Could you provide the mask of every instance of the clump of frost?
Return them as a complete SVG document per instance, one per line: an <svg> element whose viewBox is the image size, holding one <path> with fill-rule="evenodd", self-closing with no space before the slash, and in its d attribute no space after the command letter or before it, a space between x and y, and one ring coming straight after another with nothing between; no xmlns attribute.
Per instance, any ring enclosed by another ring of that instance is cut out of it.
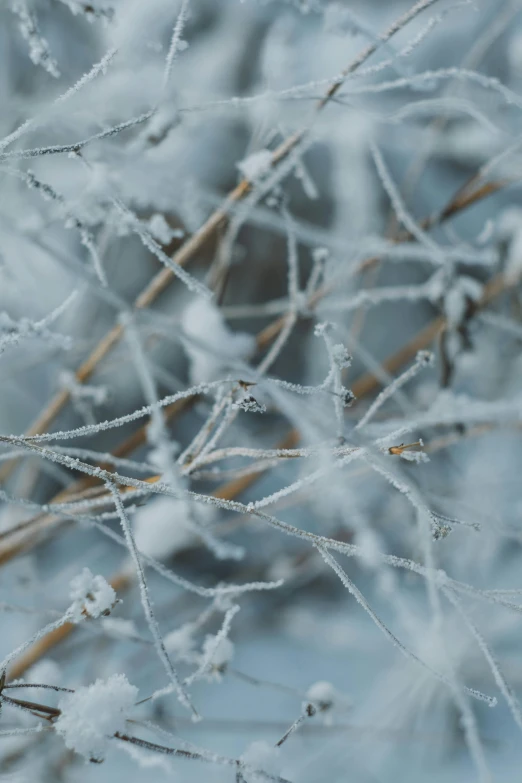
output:
<svg viewBox="0 0 522 783"><path fill-rule="evenodd" d="M56 730L64 739L66 746L89 760L102 761L109 740L115 733L124 731L127 715L137 699L138 689L129 683L124 674L114 674L106 680L97 679L93 685L78 688L74 693L67 693L60 700L58 704L61 713L54 725Z"/></svg>
<svg viewBox="0 0 522 783"><path fill-rule="evenodd" d="M187 623L177 629L173 630L164 637L164 641L165 647L170 654L174 655L177 659L190 660L194 657L194 644L193 633L194 627L192 623Z"/></svg>
<svg viewBox="0 0 522 783"><path fill-rule="evenodd" d="M227 365L235 359L244 359L252 352L255 346L255 341L252 336L244 333L235 333L228 328L220 311L213 302L207 301L200 297L193 300L186 308L182 317L182 324L185 334L192 339L185 347L190 361L191 383L200 383L218 379L223 373Z"/></svg>
<svg viewBox="0 0 522 783"><path fill-rule="evenodd" d="M194 528L190 520L190 510L188 505L185 501L166 497L160 497L137 510L134 519L134 534L137 547L143 554L156 559L163 559L186 547L191 545L197 540L195 535Z"/></svg>
<svg viewBox="0 0 522 783"><path fill-rule="evenodd" d="M330 682L324 681L318 681L309 687L306 694L307 699L320 711L325 711L331 709L337 701L337 694L335 688Z"/></svg>
<svg viewBox="0 0 522 783"><path fill-rule="evenodd" d="M223 673L234 656L234 646L230 639L223 637L219 642L211 657L210 662L212 669L215 673ZM203 657L205 658L211 653L216 640L215 635L207 635L203 645Z"/></svg>
<svg viewBox="0 0 522 783"><path fill-rule="evenodd" d="M263 149L251 154L237 164L237 166L243 177L252 182L253 181L258 180L265 176L270 170L272 162L272 155L270 151L266 149Z"/></svg>
<svg viewBox="0 0 522 783"><path fill-rule="evenodd" d="M86 617L96 618L109 613L117 601L116 593L110 584L100 575L94 576L88 568L84 568L82 572L73 579L70 584L70 597L72 601L69 611L74 622L80 622Z"/></svg>
<svg viewBox="0 0 522 783"><path fill-rule="evenodd" d="M334 720L335 714L351 706L351 702L344 694L340 694L330 682L326 681L318 681L310 686L306 693L307 702L312 705L321 716L325 725L332 725Z"/></svg>
<svg viewBox="0 0 522 783"><path fill-rule="evenodd" d="M345 346L341 342L333 345L331 350L332 356L332 360L335 365L338 369L344 369L350 367L352 360L352 358Z"/></svg>
<svg viewBox="0 0 522 783"><path fill-rule="evenodd" d="M240 409L246 412L257 413L266 413L266 407L264 404L260 403L251 395L247 394L240 399L234 402L233 405L234 408Z"/></svg>
<svg viewBox="0 0 522 783"><path fill-rule="evenodd" d="M434 365L435 360L435 356L433 352L426 350L419 350L416 355L416 363L426 367Z"/></svg>
<svg viewBox="0 0 522 783"><path fill-rule="evenodd" d="M321 246L317 246L312 251L312 256L314 263L319 264L324 264L328 260L330 256L330 252L329 248Z"/></svg>

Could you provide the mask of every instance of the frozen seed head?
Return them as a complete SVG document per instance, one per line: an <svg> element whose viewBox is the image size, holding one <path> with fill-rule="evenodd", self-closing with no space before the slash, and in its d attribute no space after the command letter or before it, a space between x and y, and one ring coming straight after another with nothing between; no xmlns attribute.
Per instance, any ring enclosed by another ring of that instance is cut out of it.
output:
<svg viewBox="0 0 522 783"><path fill-rule="evenodd" d="M337 695L334 687L330 682L324 681L319 681L310 686L306 694L307 699L315 706L317 710L324 712L332 708L337 700Z"/></svg>
<svg viewBox="0 0 522 783"><path fill-rule="evenodd" d="M233 408L240 409L246 412L255 413L266 413L266 406L260 403L251 395L247 395L239 400L233 403Z"/></svg>
<svg viewBox="0 0 522 783"><path fill-rule="evenodd" d="M426 350L422 350L417 353L416 358L417 363L423 366L430 366L434 364L435 357L433 353Z"/></svg>
<svg viewBox="0 0 522 783"><path fill-rule="evenodd" d="M312 253L312 257L315 263L324 263L329 259L330 251L325 247L318 247L313 249Z"/></svg>
<svg viewBox="0 0 522 783"><path fill-rule="evenodd" d="M314 336L320 337L333 330L334 330L335 326L332 322L325 322L317 323L314 328Z"/></svg>
<svg viewBox="0 0 522 783"><path fill-rule="evenodd" d="M446 524L440 523L433 523L432 532L432 537L434 541L437 541L446 538L452 531L451 526Z"/></svg>
<svg viewBox="0 0 522 783"><path fill-rule="evenodd" d="M88 568L84 568L81 573L71 580L70 587L71 606L69 610L75 622L80 622L86 618L95 618L108 615L117 602L116 593L110 584L100 575L94 576Z"/></svg>
<svg viewBox="0 0 522 783"><path fill-rule="evenodd" d="M124 674L114 674L106 680L99 679L89 686L79 688L73 693L67 693L60 700L58 704L61 713L54 725L58 734L62 736L67 747L89 760L98 762L102 761L109 741L116 733L124 731L127 716L137 699L138 689L129 683Z"/></svg>
<svg viewBox="0 0 522 783"><path fill-rule="evenodd" d="M338 369L342 369L346 368L350 366L352 362L352 357L344 345L339 343L332 346L332 359L334 363Z"/></svg>
<svg viewBox="0 0 522 783"><path fill-rule="evenodd" d="M356 398L353 392L349 389L343 387L340 393L340 396L344 407L348 407L352 405Z"/></svg>

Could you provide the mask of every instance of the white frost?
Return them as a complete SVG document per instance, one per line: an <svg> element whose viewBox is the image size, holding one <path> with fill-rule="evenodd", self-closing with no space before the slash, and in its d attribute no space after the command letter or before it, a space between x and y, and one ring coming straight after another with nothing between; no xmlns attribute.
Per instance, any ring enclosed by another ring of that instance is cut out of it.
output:
<svg viewBox="0 0 522 783"><path fill-rule="evenodd" d="M196 383L209 381L218 379L224 372L228 364L235 359L244 359L253 351L255 344L254 338L250 335L243 333L234 333L227 326L220 311L213 302L198 298L192 301L186 308L182 317L183 330L194 342L186 345L186 349L191 365L190 373L192 382Z"/></svg>
<svg viewBox="0 0 522 783"><path fill-rule="evenodd" d="M194 642L193 635L194 627L191 623L187 623L179 628L172 631L165 636L164 641L165 646L169 654L173 655L178 659L192 660L194 648Z"/></svg>
<svg viewBox="0 0 522 783"><path fill-rule="evenodd" d="M237 164L237 166L243 176L250 181L254 181L260 179L268 173L271 167L272 158L272 154L268 149L263 149L251 154Z"/></svg>
<svg viewBox="0 0 522 783"><path fill-rule="evenodd" d="M225 668L233 658L234 652L234 644L227 638L222 638L212 656L211 663L214 668L221 670ZM204 658L211 651L212 647L215 643L215 636L208 634L203 645L203 652Z"/></svg>
<svg viewBox="0 0 522 783"><path fill-rule="evenodd" d="M333 685L326 681L319 681L310 686L306 694L307 699L318 707L319 710L323 711L331 708L337 700L337 694Z"/></svg>
<svg viewBox="0 0 522 783"><path fill-rule="evenodd" d="M102 760L109 739L117 732L124 732L127 715L137 699L138 689L129 683L124 674L116 674L105 680L98 679L93 685L78 688L74 693L65 694L58 703L61 713L54 725L56 730L64 739L66 746L88 759Z"/></svg>
<svg viewBox="0 0 522 783"><path fill-rule="evenodd" d="M70 595L72 602L70 609L71 614L75 622L80 622L86 617L97 618L104 614L108 614L116 602L116 593L110 584L100 575L94 576L88 568L84 568L81 574L77 575L70 583Z"/></svg>
<svg viewBox="0 0 522 783"><path fill-rule="evenodd" d="M192 544L196 539L193 525L190 520L188 504L182 500L178 500L167 497L160 497L141 508L136 513L134 519L134 536L137 547L144 554L155 559L163 559Z"/></svg>

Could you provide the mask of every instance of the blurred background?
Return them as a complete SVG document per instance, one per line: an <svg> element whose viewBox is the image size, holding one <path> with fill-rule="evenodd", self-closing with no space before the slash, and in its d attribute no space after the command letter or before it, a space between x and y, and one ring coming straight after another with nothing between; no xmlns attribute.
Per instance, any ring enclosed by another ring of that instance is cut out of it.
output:
<svg viewBox="0 0 522 783"><path fill-rule="evenodd" d="M70 582L86 568L112 582L120 601L109 613L47 636L16 657L8 676L75 689L122 672L145 699L169 683L153 644L114 501L91 465L131 479L121 496L140 551L162 565L146 569L148 589L167 652L203 719L197 724L172 692L135 707L127 732L169 748L196 747L205 760L178 758L126 743L109 742L104 764L88 763L52 731L1 735L37 725L40 716L4 704L0 714L0 776L21 781L159 780L392 783L520 779L522 717L516 697L522 685L520 632L522 343L522 208L520 204L522 77L522 7L521 0L426 2L408 17L411 5L401 0L147 0L5 0L0 11L0 430L5 435L62 432L35 454L33 441L2 440L0 535L0 655L4 658L70 606ZM35 689L21 697L56 706L57 693ZM303 531L339 542L326 556ZM199 587L195 591L170 579L165 569ZM238 592L215 589L231 584L252 586ZM125 416L117 426L98 425Z"/></svg>

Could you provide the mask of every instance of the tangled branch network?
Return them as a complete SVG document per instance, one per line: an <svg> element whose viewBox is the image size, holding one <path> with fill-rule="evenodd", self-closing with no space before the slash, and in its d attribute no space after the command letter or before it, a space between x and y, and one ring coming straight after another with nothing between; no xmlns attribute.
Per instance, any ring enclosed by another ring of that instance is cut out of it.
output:
<svg viewBox="0 0 522 783"><path fill-rule="evenodd" d="M23 781L206 780L218 783L416 783L519 782L521 765L522 495L522 209L519 204L522 166L522 0L364 0L5 0L0 18L0 777Z"/></svg>

